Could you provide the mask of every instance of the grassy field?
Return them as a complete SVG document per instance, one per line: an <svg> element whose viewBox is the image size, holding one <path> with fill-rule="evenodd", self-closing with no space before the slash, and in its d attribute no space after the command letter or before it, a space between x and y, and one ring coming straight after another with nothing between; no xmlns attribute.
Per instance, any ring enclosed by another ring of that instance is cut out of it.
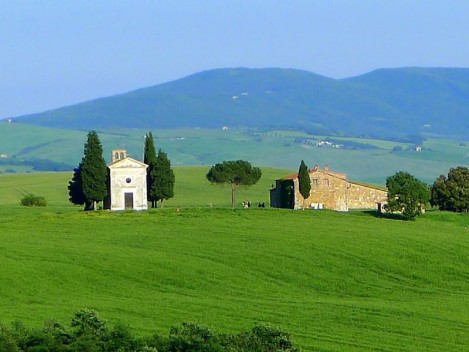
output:
<svg viewBox="0 0 469 352"><path fill-rule="evenodd" d="M360 181L384 184L386 178L398 171L407 171L426 182L431 183L441 174L447 173L450 167L469 164L469 142L431 139L424 142L422 151L418 153L412 149L413 144L362 138L335 138L344 142L353 142L375 147L374 149L337 149L328 147L316 148L314 141L323 140L327 136L312 136L300 131L271 131L240 129L229 129L225 131L221 129L192 129L158 130L153 131L157 148L162 148L168 155L173 165L211 165L224 160L245 159L257 166L266 166L293 169L297 170L302 159L311 167L316 164L323 166L327 164L333 170L347 173L350 179ZM86 140L86 131L45 128L16 123L8 124L4 122L0 124L0 154L6 154L11 159L0 159L0 162L19 159L47 159L75 166L79 163L83 154L83 145ZM141 160L143 149L145 130L127 129L98 131L104 150L104 157L108 162L112 148L125 147L132 157ZM22 168L0 163L0 174L11 168L18 172L29 171ZM313 144L305 144L297 141L302 138L309 138ZM397 153L392 153L393 147L401 147L404 151Z"/></svg>
<svg viewBox="0 0 469 352"><path fill-rule="evenodd" d="M30 193L46 197L49 207L60 208L71 208L79 210L81 206L73 206L68 200L68 183L72 177L72 172L46 172L42 173L8 174L0 175L0 205L17 206L24 194ZM176 181L174 190L175 197L164 202L163 207L231 207L231 191L228 185L213 185L206 180L205 176L208 171L209 166L176 166L174 169ZM249 200L255 205L260 202L269 203L269 191L275 179L285 176L293 170L265 167L261 168L263 174L259 182L251 187L239 187L236 192L237 205L245 200Z"/></svg>
<svg viewBox="0 0 469 352"><path fill-rule="evenodd" d="M461 351L469 348L469 219L467 215L429 212L413 223L379 218L370 213L356 212L347 213L261 209L229 209L229 191L200 181L206 168L176 168L177 187L175 199L164 208L143 212L84 212L68 203L64 190L70 175L66 173L50 174L0 175L0 323L21 320L30 326L41 326L44 320L54 318L67 323L75 311L83 307L96 308L105 319L128 323L138 334L166 333L170 326L186 321L196 322L222 332L231 332L250 327L257 322L269 323L291 333L294 340L306 350L331 351ZM259 185L245 190L239 195L255 201L267 200L270 178L285 170L266 169ZM51 205L44 208L21 208L17 189L45 195Z"/></svg>

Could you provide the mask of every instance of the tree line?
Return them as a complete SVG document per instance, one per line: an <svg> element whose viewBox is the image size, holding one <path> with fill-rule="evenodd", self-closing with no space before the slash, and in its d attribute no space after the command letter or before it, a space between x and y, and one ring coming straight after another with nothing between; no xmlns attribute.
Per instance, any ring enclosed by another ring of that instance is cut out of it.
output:
<svg viewBox="0 0 469 352"><path fill-rule="evenodd" d="M0 324L0 351L5 352L98 352L212 352L234 351L245 352L251 351L258 352L282 351L289 352L296 352L300 349L295 345L288 334L276 328L264 325L255 325L251 330L245 330L235 334L225 334L217 333L208 328L192 323L183 323L170 329L167 335L154 334L147 337L137 337L127 325L120 323L113 325L108 324L96 311L88 309L82 309L74 314L68 327L57 321L47 321L42 328L29 328L19 322L15 322L9 327Z"/></svg>
<svg viewBox="0 0 469 352"><path fill-rule="evenodd" d="M461 212L469 213L469 170L467 167L460 166L450 169L447 176L441 175L435 180L432 186L427 185L413 176L406 172L399 172L387 179L386 184L388 191L388 209L391 211L402 211L402 215L407 219L413 219L422 213L428 203L432 206L444 211Z"/></svg>
<svg viewBox="0 0 469 352"><path fill-rule="evenodd" d="M97 203L102 202L109 193L109 174L107 166L103 156L103 151L102 146L96 131L90 131L87 136L87 140L84 146L84 154L82 159L78 166L74 170L73 176L68 186L70 203L80 205L84 205L85 210L97 210ZM144 163L148 165L147 172L147 200L153 208L157 206L159 201L161 205L164 200L172 198L174 194L175 177L169 160L166 153L160 149L156 154L153 137L151 131L145 135L144 156Z"/></svg>
<svg viewBox="0 0 469 352"><path fill-rule="evenodd" d="M68 171L74 168L69 164L62 162L53 161L48 159L22 159L13 157L6 159L0 159L0 165L11 166L30 166L35 171ZM11 168L7 168L5 172L14 174L15 170Z"/></svg>

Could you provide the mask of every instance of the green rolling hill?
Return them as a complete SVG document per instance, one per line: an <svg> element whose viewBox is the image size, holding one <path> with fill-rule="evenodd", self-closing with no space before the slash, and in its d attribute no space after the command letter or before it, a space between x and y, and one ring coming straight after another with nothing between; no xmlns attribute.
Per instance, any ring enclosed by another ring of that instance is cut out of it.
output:
<svg viewBox="0 0 469 352"><path fill-rule="evenodd" d="M463 137L469 133L469 68L425 68L380 69L360 76L336 80L301 70L272 68L263 69L229 68L201 72L175 81L36 114L17 117L17 121L51 127L80 129L131 128L176 128L189 127L216 128L222 126L268 128L295 128L317 134L390 138L401 138L406 136L423 134L435 136Z"/></svg>
<svg viewBox="0 0 469 352"><path fill-rule="evenodd" d="M430 138L422 143L422 152L416 152L413 143L406 143L373 139L329 137L308 134L300 131L244 129L163 129L153 130L156 147L167 152L173 165L212 165L223 160L247 160L258 166L269 166L297 170L302 158L308 166L319 165L330 165L331 169L347 173L351 179L380 184L384 184L387 177L400 170L407 171L427 182L431 183L441 174L446 174L451 167L468 164L469 156L469 142L462 140L449 140ZM0 173L71 170L77 166L83 155L83 145L86 140L86 131L42 127L19 123L0 123L0 154L7 158L0 157ZM104 157L109 163L111 150L117 147L125 147L132 157L142 160L144 136L149 130L137 129L115 129L98 132L104 149ZM318 147L316 144L328 139L341 147L336 149L330 146Z"/></svg>
<svg viewBox="0 0 469 352"><path fill-rule="evenodd" d="M161 208L143 212L85 212L67 202L66 184L72 173L42 173L0 176L0 325L8 326L16 320L38 330L49 318L66 324L74 312L86 307L98 310L108 322L128 324L139 337L166 333L172 326L188 321L228 333L252 327L257 323L270 324L292 334L292 339L307 351L465 351L469 345L469 302L468 298L469 282L469 232L467 215L432 211L410 222L377 217L367 212L297 211L265 208L229 209L229 188L212 186L205 180L205 167L177 167L175 198ZM265 200L270 179L286 170L265 169L259 184L239 192L238 199ZM24 208L19 205L22 190L44 195L49 203L45 208Z"/></svg>

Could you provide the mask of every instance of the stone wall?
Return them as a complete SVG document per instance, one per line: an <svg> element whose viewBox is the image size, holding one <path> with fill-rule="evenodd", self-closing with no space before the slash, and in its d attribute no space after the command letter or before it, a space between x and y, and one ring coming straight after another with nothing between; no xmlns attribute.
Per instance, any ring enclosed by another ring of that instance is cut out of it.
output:
<svg viewBox="0 0 469 352"><path fill-rule="evenodd" d="M348 198L348 205L349 209L377 209L381 210L383 205L387 203L387 192L388 191L354 183L351 183L350 186Z"/></svg>

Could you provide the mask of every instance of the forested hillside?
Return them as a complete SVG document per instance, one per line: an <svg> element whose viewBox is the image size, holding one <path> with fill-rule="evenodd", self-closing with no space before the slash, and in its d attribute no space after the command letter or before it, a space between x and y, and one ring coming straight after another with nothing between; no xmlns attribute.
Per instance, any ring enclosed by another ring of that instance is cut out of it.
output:
<svg viewBox="0 0 469 352"><path fill-rule="evenodd" d="M20 121L44 126L80 129L126 128L171 128L192 127L213 128L221 126L271 128L295 128L317 134L330 134L354 136L370 136L384 138L396 138L421 134L437 136L462 137L469 133L469 69L423 68L382 69L352 78L336 80L305 71L290 69L257 69L236 68L205 71L174 81L110 97L102 98L50 111L16 118Z"/></svg>

